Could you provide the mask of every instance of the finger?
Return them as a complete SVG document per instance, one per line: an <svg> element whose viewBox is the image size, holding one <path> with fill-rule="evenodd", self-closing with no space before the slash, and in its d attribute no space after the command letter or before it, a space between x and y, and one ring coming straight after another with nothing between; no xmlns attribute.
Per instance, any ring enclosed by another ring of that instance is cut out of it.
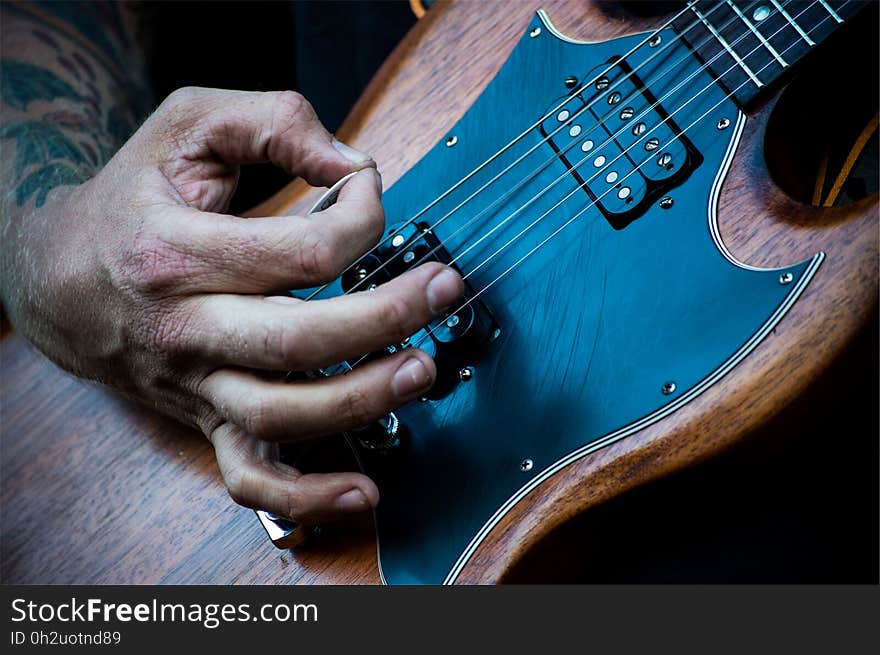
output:
<svg viewBox="0 0 880 655"><path fill-rule="evenodd" d="M432 385L436 376L436 369L430 357L421 350L411 349L357 368L343 375L286 383L263 380L250 372L228 368L220 369L205 377L198 391L222 416L248 433L264 440L292 441L364 427L384 416L397 407L424 394Z"/></svg>
<svg viewBox="0 0 880 655"><path fill-rule="evenodd" d="M174 92L165 100L151 119L151 125L162 132L172 134L168 147L176 157L182 156L191 161L216 157L232 165L270 161L292 175L304 177L313 186L329 186L348 173L374 164L369 156L339 142L324 128L309 102L301 95L292 91L274 92L253 92L187 87Z"/></svg>
<svg viewBox="0 0 880 655"><path fill-rule="evenodd" d="M224 422L210 434L221 473L231 496L237 503L255 509L260 509L301 522L312 523L370 509L378 504L379 492L374 482L360 473L302 474L294 468L265 457L262 451L265 445L236 426Z"/></svg>
<svg viewBox="0 0 880 655"><path fill-rule="evenodd" d="M271 370L312 370L381 349L412 335L460 298L463 290L462 278L452 269L436 262L419 267L370 291L360 292L324 300L303 301L295 299L268 298L214 294L186 301L178 314L183 317L181 326L167 326L178 339L183 354L195 354L211 362Z"/></svg>
<svg viewBox="0 0 880 655"><path fill-rule="evenodd" d="M310 287L332 281L349 265L377 243L384 229L384 212L381 202L381 180L373 168L357 173L343 188L335 205L309 217L287 216L245 219L183 207L166 210L156 221L157 241L166 245L181 263L176 267L166 267L165 272L181 272L174 282L177 292L226 292L259 293L285 289Z"/></svg>

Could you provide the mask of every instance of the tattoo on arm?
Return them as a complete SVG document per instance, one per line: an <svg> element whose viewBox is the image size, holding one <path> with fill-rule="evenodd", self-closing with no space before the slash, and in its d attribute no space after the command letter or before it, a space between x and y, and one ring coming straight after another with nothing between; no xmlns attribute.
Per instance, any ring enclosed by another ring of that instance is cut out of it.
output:
<svg viewBox="0 0 880 655"><path fill-rule="evenodd" d="M3 2L2 6L3 46L0 52L0 135L3 185L7 191L2 200L4 213L14 206L20 208L33 201L35 208L44 204L48 193L57 186L79 184L96 173L133 131L152 106L152 97L146 87L142 56L134 32L140 18L140 8L130 3Z"/></svg>

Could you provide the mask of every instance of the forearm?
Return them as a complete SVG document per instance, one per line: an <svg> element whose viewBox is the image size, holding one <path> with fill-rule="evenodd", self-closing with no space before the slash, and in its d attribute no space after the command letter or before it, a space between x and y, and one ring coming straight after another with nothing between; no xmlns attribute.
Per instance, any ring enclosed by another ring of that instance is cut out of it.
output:
<svg viewBox="0 0 880 655"><path fill-rule="evenodd" d="M0 36L0 153L0 181L3 191L0 201L3 294L4 304L27 263L21 260L28 245L19 232L32 219L32 214L58 193L63 193L94 175L118 149L151 107L152 99L146 84L144 57L140 44L143 17L140 7L132 3L12 2L0 5L2 32Z"/></svg>

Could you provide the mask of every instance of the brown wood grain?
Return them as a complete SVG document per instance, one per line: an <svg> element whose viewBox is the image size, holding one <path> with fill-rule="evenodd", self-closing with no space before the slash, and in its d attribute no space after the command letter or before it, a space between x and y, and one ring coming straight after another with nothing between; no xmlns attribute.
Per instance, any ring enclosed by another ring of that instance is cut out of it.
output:
<svg viewBox="0 0 880 655"><path fill-rule="evenodd" d="M367 519L327 527L315 542L296 552L274 550L252 513L231 503L222 484L208 443L202 437L123 400L103 388L71 378L36 353L14 332L2 337L2 397L0 578L8 583L377 583L378 579L371 522ZM770 182L761 152L767 110L749 122L720 199L719 221L724 241L735 256L751 265L782 266L824 250L829 256L800 300L758 348L719 383L667 419L568 466L519 503L490 534L465 567L458 582L501 582L514 563L553 529L575 515L629 489L717 454L752 434L787 407L841 355L877 308L877 196L849 207L818 210L791 201ZM339 132L339 137L374 155L388 187L422 156L459 119L507 57L537 7L545 8L560 31L576 39L599 40L646 29L658 21L628 22L606 16L588 2L469 2L433 7L387 60ZM296 182L254 211L266 214L303 209L318 193Z"/></svg>

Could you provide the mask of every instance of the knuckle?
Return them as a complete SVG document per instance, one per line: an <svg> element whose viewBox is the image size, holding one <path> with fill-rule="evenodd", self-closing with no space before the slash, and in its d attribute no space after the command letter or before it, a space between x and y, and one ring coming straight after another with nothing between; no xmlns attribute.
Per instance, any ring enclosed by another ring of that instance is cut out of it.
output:
<svg viewBox="0 0 880 655"><path fill-rule="evenodd" d="M223 476L225 485L229 495L235 503L246 506L248 502L246 491L245 474L241 467L236 466L224 472Z"/></svg>
<svg viewBox="0 0 880 655"><path fill-rule="evenodd" d="M409 327L415 314L410 302L405 298L399 295L393 294L388 294L383 304L381 312L381 317L382 323L389 335L393 337L394 341L400 341L409 336Z"/></svg>
<svg viewBox="0 0 880 655"><path fill-rule="evenodd" d="M173 311L156 311L145 323L146 334L143 339L146 343L149 350L170 357L184 354L187 350L188 336L190 329L191 318L180 309Z"/></svg>
<svg viewBox="0 0 880 655"><path fill-rule="evenodd" d="M365 231L367 232L371 246L375 246L384 234L385 226L385 214L383 206L380 202L376 202L373 207L370 207L365 213Z"/></svg>
<svg viewBox="0 0 880 655"><path fill-rule="evenodd" d="M166 239L154 229L140 229L122 254L122 285L148 295L161 294L174 287L194 273L184 256Z"/></svg>
<svg viewBox="0 0 880 655"><path fill-rule="evenodd" d="M284 322L266 326L261 346L263 355L268 361L277 363L294 370L302 370L304 363L301 356L300 335L296 322Z"/></svg>
<svg viewBox="0 0 880 655"><path fill-rule="evenodd" d="M361 388L353 387L343 394L341 411L344 418L349 425L358 427L365 425L374 419L374 412L367 396Z"/></svg>
<svg viewBox="0 0 880 655"><path fill-rule="evenodd" d="M288 90L278 92L275 97L275 111L280 123L287 124L299 121L304 117L311 116L315 112L307 99L298 92Z"/></svg>
<svg viewBox="0 0 880 655"><path fill-rule="evenodd" d="M251 394L244 402L244 406L241 413L241 426L248 434L259 437L269 435L273 432L274 424L274 408L270 400L264 396L259 394Z"/></svg>
<svg viewBox="0 0 880 655"><path fill-rule="evenodd" d="M335 246L334 237L327 231L316 229L309 229L303 237L299 251L299 266L301 271L306 277L308 281L321 282L329 282L336 278L341 271L342 265L337 254L338 250Z"/></svg>
<svg viewBox="0 0 880 655"><path fill-rule="evenodd" d="M177 89L170 93L160 105L158 111L165 113L176 113L182 110L186 111L190 107L196 102L204 96L205 90L199 87L191 86L185 86Z"/></svg>
<svg viewBox="0 0 880 655"><path fill-rule="evenodd" d="M299 520L303 518L302 511L302 499L296 484L294 483L285 487L281 492L281 498L279 498L279 506L282 510L285 517L295 520Z"/></svg>

